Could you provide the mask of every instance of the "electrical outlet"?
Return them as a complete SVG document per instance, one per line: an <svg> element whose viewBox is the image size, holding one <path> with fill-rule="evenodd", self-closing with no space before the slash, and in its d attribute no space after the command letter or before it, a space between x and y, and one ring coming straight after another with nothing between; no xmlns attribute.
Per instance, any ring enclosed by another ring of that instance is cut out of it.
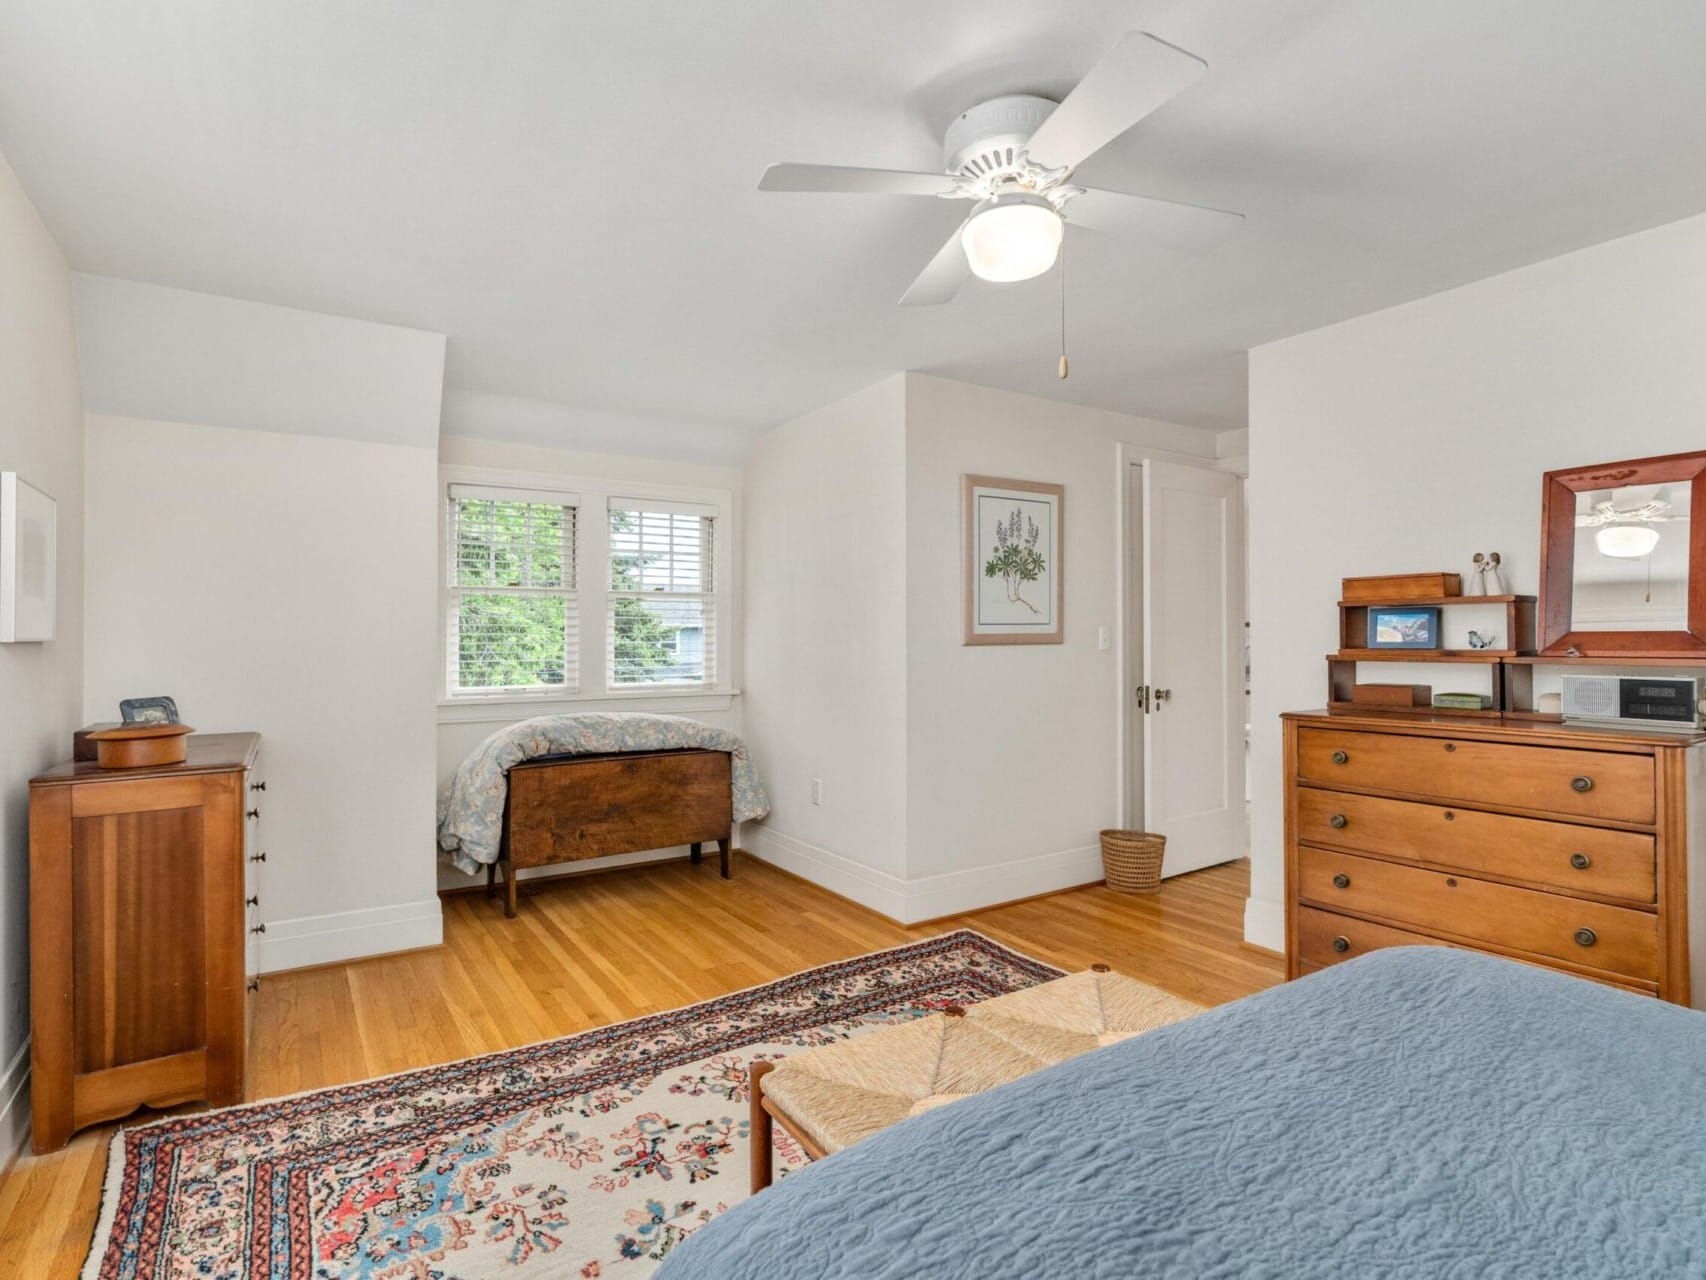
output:
<svg viewBox="0 0 1706 1280"><path fill-rule="evenodd" d="M821 806L822 802L822 779L813 777L811 780L810 789L811 803L815 806Z"/></svg>

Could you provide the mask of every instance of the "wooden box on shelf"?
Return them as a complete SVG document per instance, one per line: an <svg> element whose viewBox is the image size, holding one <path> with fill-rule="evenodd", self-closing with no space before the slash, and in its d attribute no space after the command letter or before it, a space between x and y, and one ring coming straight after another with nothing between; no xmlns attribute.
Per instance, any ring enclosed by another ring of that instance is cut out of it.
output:
<svg viewBox="0 0 1706 1280"><path fill-rule="evenodd" d="M1432 687L1427 685L1393 684L1369 684L1355 683L1350 690L1350 701L1359 706L1395 708L1419 708L1432 706Z"/></svg>
<svg viewBox="0 0 1706 1280"><path fill-rule="evenodd" d="M1342 599L1348 603L1407 604L1430 602L1436 597L1458 597L1461 593L1461 579L1460 574L1441 572L1351 577L1342 579Z"/></svg>

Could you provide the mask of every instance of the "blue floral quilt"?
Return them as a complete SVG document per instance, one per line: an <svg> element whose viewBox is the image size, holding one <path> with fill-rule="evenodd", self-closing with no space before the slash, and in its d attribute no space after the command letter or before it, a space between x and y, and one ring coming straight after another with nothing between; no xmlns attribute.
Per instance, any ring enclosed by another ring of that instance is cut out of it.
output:
<svg viewBox="0 0 1706 1280"><path fill-rule="evenodd" d="M758 820L769 813L769 800L741 738L732 732L686 718L651 714L610 712L536 717L494 732L466 758L439 798L438 846L460 870L472 874L499 858L509 768L524 761L546 756L693 748L727 752L731 755L733 818L735 822Z"/></svg>

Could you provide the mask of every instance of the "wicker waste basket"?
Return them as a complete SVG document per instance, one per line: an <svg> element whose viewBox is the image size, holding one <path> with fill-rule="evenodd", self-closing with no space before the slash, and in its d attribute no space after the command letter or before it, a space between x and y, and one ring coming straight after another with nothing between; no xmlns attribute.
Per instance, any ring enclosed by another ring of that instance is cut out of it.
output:
<svg viewBox="0 0 1706 1280"><path fill-rule="evenodd" d="M1101 851L1107 886L1116 892L1135 893L1153 893L1158 891L1166 838L1160 835L1137 831L1109 829L1100 832Z"/></svg>

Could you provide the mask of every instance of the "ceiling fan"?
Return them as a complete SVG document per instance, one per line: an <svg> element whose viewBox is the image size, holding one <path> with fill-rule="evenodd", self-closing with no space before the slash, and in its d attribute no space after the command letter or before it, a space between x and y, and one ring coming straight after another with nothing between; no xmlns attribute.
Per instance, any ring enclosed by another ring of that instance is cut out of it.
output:
<svg viewBox="0 0 1706 1280"><path fill-rule="evenodd" d="M1602 555L1619 559L1635 559L1651 554L1660 540L1660 532L1652 525L1689 519L1687 515L1672 514L1672 503L1663 497L1655 497L1634 507L1618 508L1612 500L1595 501L1588 511L1578 513L1576 517L1577 528L1595 528L1595 545Z"/></svg>
<svg viewBox="0 0 1706 1280"><path fill-rule="evenodd" d="M1008 95L983 102L962 113L945 132L945 174L784 162L769 166L759 183L760 190L924 196L975 201L968 216L900 299L902 305L935 305L951 300L969 273L998 284L1028 279L1046 272L1056 262L1066 221L1100 230L1137 235L1181 249L1202 252L1219 243L1244 220L1242 214L1071 184L1073 173L1083 161L1196 81L1208 69L1201 59L1147 33L1135 30L1122 37L1061 103L1033 95Z"/></svg>

